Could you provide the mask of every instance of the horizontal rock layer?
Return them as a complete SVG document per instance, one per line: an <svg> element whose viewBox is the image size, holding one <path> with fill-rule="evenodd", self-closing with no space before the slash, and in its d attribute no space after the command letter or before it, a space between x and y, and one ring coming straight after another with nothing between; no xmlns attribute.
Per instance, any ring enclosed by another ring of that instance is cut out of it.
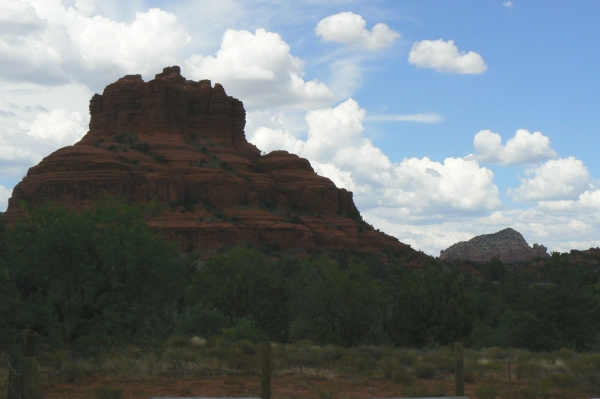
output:
<svg viewBox="0 0 600 399"><path fill-rule="evenodd" d="M78 211L91 207L100 199L107 196L122 197L129 203L150 203L156 211L146 219L149 225L163 232L183 250L214 248L247 240L259 245L269 245L282 248L300 248L310 251L321 249L350 249L376 251L386 248L410 252L416 260L424 257L392 237L375 230L363 221L352 199L352 193L336 187L331 180L316 174L307 160L284 151L275 151L263 156L255 146L247 142L244 134L245 112L242 102L226 95L222 86L205 80L196 83L181 76L179 67L169 67L147 83L138 75L127 76L106 87L102 95L95 94L90 103L90 131L77 143L54 152L29 170L28 174L15 188L5 216L10 225L25 214L19 205L25 202L32 206L54 204Z"/></svg>

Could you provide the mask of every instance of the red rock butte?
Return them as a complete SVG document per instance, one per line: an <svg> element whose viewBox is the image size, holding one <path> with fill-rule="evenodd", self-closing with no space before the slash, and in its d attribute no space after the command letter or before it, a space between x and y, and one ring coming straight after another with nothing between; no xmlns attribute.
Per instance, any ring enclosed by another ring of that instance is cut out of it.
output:
<svg viewBox="0 0 600 399"><path fill-rule="evenodd" d="M374 229L362 220L349 191L337 188L331 180L316 174L307 160L284 151L274 151L265 155L245 139L245 111L242 102L227 95L220 84L211 85L210 80L190 81L181 76L179 66L166 68L151 81L145 83L140 75L128 75L107 86L102 95L95 94L91 100L89 132L76 144L57 150L28 171L27 175L14 189L5 217L10 226L23 215L22 202L34 207L49 204L58 205L77 212L89 208L103 197L121 197L128 203L159 203L163 211L146 217L146 222L155 229L160 230L183 251L234 245L245 239L257 245L277 244L281 249L301 248L309 252L322 249L348 249L378 251L387 248L409 254L416 259L422 255L396 239Z"/></svg>

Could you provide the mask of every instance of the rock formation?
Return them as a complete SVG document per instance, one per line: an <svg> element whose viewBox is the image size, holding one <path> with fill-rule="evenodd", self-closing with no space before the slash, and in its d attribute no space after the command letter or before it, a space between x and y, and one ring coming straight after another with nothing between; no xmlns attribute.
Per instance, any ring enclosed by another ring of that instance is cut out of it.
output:
<svg viewBox="0 0 600 399"><path fill-rule="evenodd" d="M448 261L459 260L467 260L479 263L484 263L495 257L506 263L522 262L530 260L537 257L548 257L547 248L542 245L533 244L533 248L529 246L522 235L514 229L507 228L496 233L477 236L468 241L456 243L440 253L440 259Z"/></svg>
<svg viewBox="0 0 600 399"><path fill-rule="evenodd" d="M57 150L30 169L27 175L14 189L5 217L10 225L24 214L20 205L23 201L32 206L55 204L77 211L92 207L97 200L106 196L122 197L129 203L152 203L161 205L163 211L147 217L147 224L161 230L183 250L218 247L248 240L258 245L275 245L283 249L300 247L308 251L319 249L351 249L377 251L387 248L411 252L417 258L418 253L396 239L375 230L363 221L353 202L352 193L336 187L331 180L316 174L307 160L284 151L276 151L264 155L244 138L245 112L242 102L227 95L220 84L211 85L210 80L190 81L181 76L179 66L167 67L151 81L145 83L139 75L129 75L106 87L102 95L94 95L90 103L90 130L77 144Z"/></svg>

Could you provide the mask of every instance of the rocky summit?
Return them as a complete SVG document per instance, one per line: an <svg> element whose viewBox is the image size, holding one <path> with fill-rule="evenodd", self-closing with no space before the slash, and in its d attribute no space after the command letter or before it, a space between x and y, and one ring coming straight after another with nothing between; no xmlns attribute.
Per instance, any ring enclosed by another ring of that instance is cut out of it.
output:
<svg viewBox="0 0 600 399"><path fill-rule="evenodd" d="M495 257L505 263L511 263L528 261L537 257L548 257L547 249L544 245L533 244L533 248L529 246L522 235L514 229L507 228L496 233L477 236L468 241L456 243L440 253L440 259L448 261L459 260L467 260L479 263L484 263Z"/></svg>
<svg viewBox="0 0 600 399"><path fill-rule="evenodd" d="M128 75L107 86L101 95L97 94L90 100L90 131L76 144L57 150L28 171L27 175L14 189L5 217L10 225L25 214L23 204L30 206L53 204L77 211L92 207L102 197L121 197L128 203L145 203L161 210L147 216L147 224L162 231L184 251L233 245L245 239L257 245L273 245L282 249L299 248L309 251L320 249L348 249L378 251L385 249L408 251L417 258L419 253L392 237L376 230L363 221L353 201L352 193L336 187L332 181L315 173L308 160L284 151L275 151L265 155L245 138L245 111L242 102L227 95L221 84L211 85L210 80L190 81L181 76L179 66L167 67L151 81L145 82L140 75Z"/></svg>

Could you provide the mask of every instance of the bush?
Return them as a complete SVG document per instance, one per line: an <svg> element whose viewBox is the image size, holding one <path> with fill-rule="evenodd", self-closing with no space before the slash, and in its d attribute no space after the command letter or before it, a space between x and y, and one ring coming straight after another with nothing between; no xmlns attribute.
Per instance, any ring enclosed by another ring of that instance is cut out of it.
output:
<svg viewBox="0 0 600 399"><path fill-rule="evenodd" d="M526 360L524 361L519 360L517 368L517 377L520 379L534 380L533 381L541 379L546 373L545 368L541 365L535 362Z"/></svg>
<svg viewBox="0 0 600 399"><path fill-rule="evenodd" d="M133 143L137 141L137 133L133 131L129 130L125 130L120 133L114 136L113 137L114 141L120 143L124 143L129 144Z"/></svg>
<svg viewBox="0 0 600 399"><path fill-rule="evenodd" d="M86 372L85 368L81 365L77 363L73 362L68 362L61 365L61 375L64 381L69 382L74 382L84 376Z"/></svg>
<svg viewBox="0 0 600 399"><path fill-rule="evenodd" d="M438 373L438 369L433 364L421 362L416 364L413 369L416 376L421 379L434 379Z"/></svg>
<svg viewBox="0 0 600 399"><path fill-rule="evenodd" d="M94 395L96 399L121 399L123 395L123 388L117 387L102 386L93 390Z"/></svg>
<svg viewBox="0 0 600 399"><path fill-rule="evenodd" d="M175 337L173 337L168 340L167 340L166 344L165 344L167 348L186 348L191 346L191 343L189 339L185 337L179 336Z"/></svg>
<svg viewBox="0 0 600 399"><path fill-rule="evenodd" d="M267 337L256 326L254 320L247 318L243 318L234 320L234 325L230 328L226 328L222 329L222 337L227 340L233 342L241 341L246 340L251 341L256 343L261 342L267 340Z"/></svg>
<svg viewBox="0 0 600 399"><path fill-rule="evenodd" d="M408 351L404 350L395 355L401 365L402 364L408 367L412 367L417 361L417 357L415 353L413 352Z"/></svg>
<svg viewBox="0 0 600 399"><path fill-rule="evenodd" d="M413 374L407 366L403 364L398 357L387 357L382 359L379 366L383 376L383 378L392 380L393 382L400 383L407 385L413 384L415 379Z"/></svg>
<svg viewBox="0 0 600 399"><path fill-rule="evenodd" d="M217 335L222 332L223 329L231 326L231 323L228 317L220 311L216 309L211 309L198 304L188 310L188 313L178 322L178 331L184 335L195 335L203 337L209 337Z"/></svg>
<svg viewBox="0 0 600 399"><path fill-rule="evenodd" d="M539 387L536 386L532 387L525 387L520 389L517 395L517 399L546 399L550 397L549 390L545 387Z"/></svg>
<svg viewBox="0 0 600 399"><path fill-rule="evenodd" d="M477 389L476 388L475 394L478 399L495 399L499 394L499 390L496 386L492 385L486 385L488 386L483 386Z"/></svg>
<svg viewBox="0 0 600 399"><path fill-rule="evenodd" d="M252 342L248 340L243 340L236 342L234 345L238 347L245 355L254 355L258 352L256 345Z"/></svg>
<svg viewBox="0 0 600 399"><path fill-rule="evenodd" d="M578 381L577 377L569 374L559 373L555 373L550 376L549 379L552 384L560 388L567 389L572 389L577 385Z"/></svg>
<svg viewBox="0 0 600 399"><path fill-rule="evenodd" d="M403 396L408 397L428 397L431 395L430 391L427 386L421 383L417 384L414 384L416 385L406 387L402 390Z"/></svg>

